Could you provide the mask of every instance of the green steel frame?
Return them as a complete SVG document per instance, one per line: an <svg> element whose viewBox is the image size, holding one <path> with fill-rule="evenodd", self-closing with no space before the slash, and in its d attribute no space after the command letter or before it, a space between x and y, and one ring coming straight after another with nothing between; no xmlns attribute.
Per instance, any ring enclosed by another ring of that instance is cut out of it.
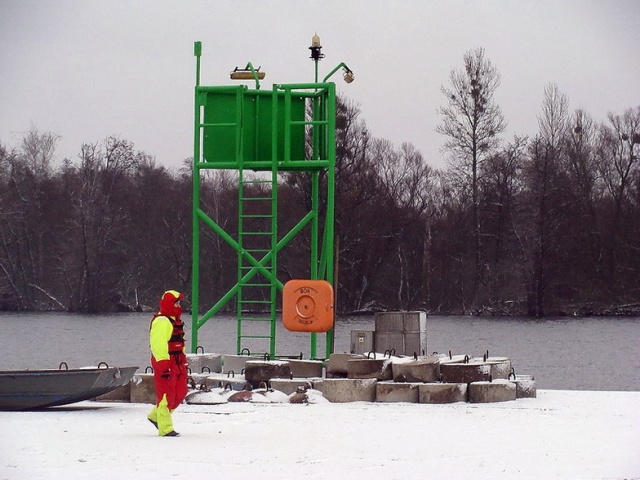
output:
<svg viewBox="0 0 640 480"><path fill-rule="evenodd" d="M276 297L283 287L276 274L277 254L306 227L310 227L310 278L326 280L333 285L334 277L334 227L336 104L335 84L327 81L310 83L272 85L272 91L260 91L259 77L250 62L247 66L257 84L254 91L245 86L200 86L201 43L195 42L196 70L194 126L192 282L192 332L191 351L195 353L198 347L198 330L236 296L237 326L237 354L242 352L244 338L269 340L268 352L272 359L276 357ZM238 260L237 283L200 316L200 228L209 228L237 252ZM238 230L236 238L224 230L202 207L200 200L201 174L206 169L238 170ZM290 230L280 237L277 227L278 199L278 173L289 171L310 173L312 186L311 210ZM269 331L265 334L244 333L245 323L266 322ZM269 313L267 317L247 316L248 305L261 303ZM334 332L332 328L326 335L325 359L333 352ZM266 180L245 180L245 171L258 171L270 177ZM317 359L317 333L310 335L310 356ZM249 293L251 288L269 292L267 299L258 300ZM252 205L261 201L269 204L270 211L255 212ZM253 242L260 235L268 238L267 246ZM256 221L263 221L269 228L255 228ZM326 206L321 219L321 192ZM309 153L305 154L305 143L311 137ZM254 196L257 190L264 195ZM308 104L312 114L306 113Z"/></svg>

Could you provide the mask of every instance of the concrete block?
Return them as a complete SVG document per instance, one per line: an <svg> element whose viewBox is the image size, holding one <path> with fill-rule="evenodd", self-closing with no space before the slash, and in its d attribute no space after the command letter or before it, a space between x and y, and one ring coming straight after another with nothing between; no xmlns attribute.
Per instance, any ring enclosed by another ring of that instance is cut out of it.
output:
<svg viewBox="0 0 640 480"><path fill-rule="evenodd" d="M435 382L440 380L440 364L437 357L423 357L416 360L404 361L404 359L392 363L393 380L396 382Z"/></svg>
<svg viewBox="0 0 640 480"><path fill-rule="evenodd" d="M192 374L209 373L218 373L222 372L222 355L215 353L202 353L200 354L187 354L189 368Z"/></svg>
<svg viewBox="0 0 640 480"><path fill-rule="evenodd" d="M377 379L347 379L337 378L335 379L322 379L314 383L314 388L318 390L323 394L325 398L331 402L338 403L362 401L375 402L376 398L376 389Z"/></svg>
<svg viewBox="0 0 640 480"><path fill-rule="evenodd" d="M226 373L233 372L237 375L240 374L244 374L244 370L246 365L246 362L250 360L264 360L264 357L260 356L236 355L223 355L223 372Z"/></svg>
<svg viewBox="0 0 640 480"><path fill-rule="evenodd" d="M298 387L304 387L313 388L313 382L310 378L309 380L301 378L287 379L275 379L275 378L270 381L271 388L282 392L288 395L290 395L297 392Z"/></svg>
<svg viewBox="0 0 640 480"><path fill-rule="evenodd" d="M376 387L376 402L397 402L418 403L419 397L419 383L399 383L386 381L384 382L377 382Z"/></svg>
<svg viewBox="0 0 640 480"><path fill-rule="evenodd" d="M210 374L191 375L197 386L204 384L207 388L217 388L230 389L236 391L244 390L248 384L244 376L245 375L235 375L219 373L214 373Z"/></svg>
<svg viewBox="0 0 640 480"><path fill-rule="evenodd" d="M332 353L329 358L326 365L327 376L332 375L339 375L343 374L345 378L348 373L348 361L352 359L365 358L363 355L344 353Z"/></svg>
<svg viewBox="0 0 640 480"><path fill-rule="evenodd" d="M127 384L117 388L107 393L94 398L93 400L102 402L103 401L130 402L131 392L131 382L127 383ZM155 389L154 392L155 395Z"/></svg>
<svg viewBox="0 0 640 480"><path fill-rule="evenodd" d="M130 401L133 403L141 403L156 404L156 394L153 374L146 373L144 374L138 374L134 376L133 380L130 384Z"/></svg>
<svg viewBox="0 0 640 480"><path fill-rule="evenodd" d="M442 382L447 383L467 383L485 381L489 381L490 379L491 370L490 365L484 362L470 362L468 363L444 363L440 365L441 377Z"/></svg>
<svg viewBox="0 0 640 480"><path fill-rule="evenodd" d="M495 380L502 379L508 379L510 374L512 370L512 366L511 361L508 357L484 357L482 358L474 358L469 361L473 363L480 362L487 363L490 367L490 375L491 379Z"/></svg>
<svg viewBox="0 0 640 480"><path fill-rule="evenodd" d="M290 366L291 373L294 378L303 378L322 377L323 369L323 362L318 360L304 360L292 359L288 361Z"/></svg>
<svg viewBox="0 0 640 480"><path fill-rule="evenodd" d="M466 402L468 388L467 383L429 383L427 384L422 384L418 386L419 399L419 403L436 404L441 404L461 402Z"/></svg>
<svg viewBox="0 0 640 480"><path fill-rule="evenodd" d="M479 382L474 382L469 384L469 402L474 403L485 403L500 402L516 400L516 383L506 380L497 380L492 382L487 382L483 381Z"/></svg>
<svg viewBox="0 0 640 480"><path fill-rule="evenodd" d="M269 381L274 378L291 378L291 371L289 361L282 361L278 360L272 361L248 360L245 365L245 378L254 388L258 388L263 383L268 385Z"/></svg>
<svg viewBox="0 0 640 480"><path fill-rule="evenodd" d="M392 362L390 357L377 359L373 358L366 358L352 359L348 361L348 378L353 379L359 379L374 378L378 380L390 380L393 378L392 369Z"/></svg>
<svg viewBox="0 0 640 480"><path fill-rule="evenodd" d="M453 363L463 363L466 357L467 358L469 357L468 356L460 354L454 355L440 354L434 353L433 355L439 358L440 365L444 364Z"/></svg>
<svg viewBox="0 0 640 480"><path fill-rule="evenodd" d="M510 358L504 357L488 357L487 360L491 367L491 376L493 380L504 379L508 379L509 375L512 370L512 364Z"/></svg>
<svg viewBox="0 0 640 480"><path fill-rule="evenodd" d="M533 376L527 375L516 375L515 380L511 380L516 384L516 398L537 398L537 390L535 381Z"/></svg>
<svg viewBox="0 0 640 480"><path fill-rule="evenodd" d="M193 390L188 393L185 399L185 403L189 404L204 405L217 405L227 403L227 396L223 394L228 392L222 392L218 389L209 391Z"/></svg>

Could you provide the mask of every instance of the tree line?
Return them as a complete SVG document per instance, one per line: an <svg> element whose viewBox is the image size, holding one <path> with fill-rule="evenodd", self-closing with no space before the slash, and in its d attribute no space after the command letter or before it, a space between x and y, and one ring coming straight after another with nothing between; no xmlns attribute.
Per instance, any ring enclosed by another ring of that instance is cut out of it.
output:
<svg viewBox="0 0 640 480"><path fill-rule="evenodd" d="M565 314L612 314L638 311L640 287L640 105L598 122L583 110L570 111L568 98L553 83L546 86L538 119L539 131L531 137L500 138L508 124L494 98L501 77L481 48L465 53L462 69L452 69L448 84L441 88L444 100L438 112L448 163L446 169L431 168L412 143L396 144L371 136L357 104L339 98L337 119L336 212L337 311L341 313L379 309L401 310L422 309L432 312L538 316ZM161 292L169 288L191 291L192 159L175 172L156 164L152 156L137 150L132 142L115 137L82 145L77 157L52 166L58 135L31 129L13 149L0 142L0 310L62 310L72 312L101 312L156 305ZM237 281L237 254L211 232L201 232L200 305L206 309ZM237 231L238 184L234 171L206 171L201 187L201 201L228 233ZM278 189L280 231L284 232L310 205L310 179L303 173L281 173ZM283 281L308 275L309 241L303 234L278 254L278 277Z"/></svg>

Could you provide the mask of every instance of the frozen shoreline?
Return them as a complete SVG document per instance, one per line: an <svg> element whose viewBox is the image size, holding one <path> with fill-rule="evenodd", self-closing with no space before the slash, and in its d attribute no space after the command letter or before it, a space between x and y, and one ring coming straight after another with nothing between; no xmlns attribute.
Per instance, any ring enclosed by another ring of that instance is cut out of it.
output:
<svg viewBox="0 0 640 480"><path fill-rule="evenodd" d="M448 479L581 478L640 478L640 392L613 392L538 390L538 398L487 404L460 403L443 405L392 403L324 403L309 405L238 403L215 405L182 405L173 417L181 438L159 438L145 416L150 407L143 404L85 402L38 412L0 412L3 434L0 438L0 479L51 479L90 478L94 479L231 478L266 475L270 478L340 479L345 478L390 479L432 478L439 474Z"/></svg>

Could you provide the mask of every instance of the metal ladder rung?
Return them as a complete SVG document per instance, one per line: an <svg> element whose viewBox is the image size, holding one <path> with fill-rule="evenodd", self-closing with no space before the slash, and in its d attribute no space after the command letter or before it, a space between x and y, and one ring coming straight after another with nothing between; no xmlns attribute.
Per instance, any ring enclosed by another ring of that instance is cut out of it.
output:
<svg viewBox="0 0 640 480"><path fill-rule="evenodd" d="M245 236L248 235L271 235L274 233L270 231L245 231L241 233Z"/></svg>
<svg viewBox="0 0 640 480"><path fill-rule="evenodd" d="M292 125L328 125L328 120L320 120L302 121L298 120L296 121L290 121L291 126Z"/></svg>
<svg viewBox="0 0 640 480"><path fill-rule="evenodd" d="M264 265L257 267L244 257L248 255L258 260L273 251L269 246L277 232L275 224L276 217L277 181L275 172L270 179L255 179L245 180L240 176L238 202L239 200L239 215L238 242L241 248L238 269L240 277L252 271L257 275L246 283L239 282L240 289L237 300L238 316L238 348L241 349L243 339L259 339L274 342L275 302L273 290L275 279L275 263L273 258L268 261L264 260ZM242 323L246 325L253 324L255 332L242 334ZM267 350L274 347L270 345Z"/></svg>

